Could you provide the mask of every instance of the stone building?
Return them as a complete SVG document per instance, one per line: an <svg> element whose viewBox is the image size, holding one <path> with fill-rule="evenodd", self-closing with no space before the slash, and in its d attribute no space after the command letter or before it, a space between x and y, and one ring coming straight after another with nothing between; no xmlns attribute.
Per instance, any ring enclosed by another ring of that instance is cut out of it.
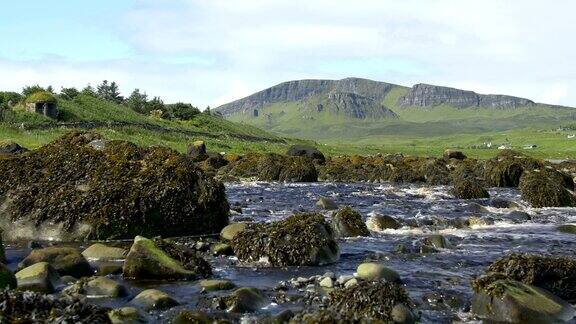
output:
<svg viewBox="0 0 576 324"><path fill-rule="evenodd" d="M48 92L36 92L28 97L26 100L26 110L30 112L38 113L53 119L56 119L58 115L57 99L54 95Z"/></svg>

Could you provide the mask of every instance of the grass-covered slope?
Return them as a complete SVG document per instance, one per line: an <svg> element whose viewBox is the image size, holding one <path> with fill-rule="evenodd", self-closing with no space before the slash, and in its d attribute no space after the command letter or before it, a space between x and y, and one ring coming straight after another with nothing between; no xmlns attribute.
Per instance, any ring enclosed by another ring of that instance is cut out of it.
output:
<svg viewBox="0 0 576 324"><path fill-rule="evenodd" d="M0 141L11 140L29 148L34 148L49 142L67 132L73 129L92 129L102 134L109 139L124 139L143 146L160 145L172 147L184 153L190 142L201 139L206 141L210 150L221 152L243 152L251 150L260 151L285 151L287 146L296 141L287 139L274 135L255 127L243 124L238 124L213 115L202 113L189 120L167 120L140 114L122 105L85 95L80 95L72 100L58 100L58 105L60 112L60 118L56 121L38 114L26 112L22 106L16 106L10 111L4 113L3 119L0 123Z"/></svg>

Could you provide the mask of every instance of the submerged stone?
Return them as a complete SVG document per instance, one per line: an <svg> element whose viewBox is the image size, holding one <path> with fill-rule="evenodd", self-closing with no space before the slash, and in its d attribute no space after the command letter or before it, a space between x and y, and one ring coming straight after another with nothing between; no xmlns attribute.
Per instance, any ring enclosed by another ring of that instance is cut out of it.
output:
<svg viewBox="0 0 576 324"><path fill-rule="evenodd" d="M205 280L201 280L199 283L202 288L207 291L229 290L235 288L235 284L230 281L226 280L216 279L207 279Z"/></svg>
<svg viewBox="0 0 576 324"><path fill-rule="evenodd" d="M173 150L161 147L141 148L131 143L122 141L109 141L102 150L95 149L88 144L101 136L97 134L72 132L36 150L21 155L0 159L0 201L2 201L0 223L16 229L8 233L11 239L46 239L69 240L131 238L137 235L149 235L180 236L218 232L227 224L229 209L223 185L199 170L191 159Z"/></svg>

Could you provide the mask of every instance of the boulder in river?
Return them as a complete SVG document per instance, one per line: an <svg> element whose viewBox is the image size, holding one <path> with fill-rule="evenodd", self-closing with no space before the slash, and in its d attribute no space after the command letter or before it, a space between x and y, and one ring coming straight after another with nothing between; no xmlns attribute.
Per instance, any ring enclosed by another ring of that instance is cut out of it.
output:
<svg viewBox="0 0 576 324"><path fill-rule="evenodd" d="M123 277L138 280L192 280L206 277L211 275L211 268L208 262L198 255L192 250L168 241L158 240L154 241L140 236L137 236L126 258L123 268Z"/></svg>
<svg viewBox="0 0 576 324"><path fill-rule="evenodd" d="M125 258L128 251L122 248L108 246L100 243L95 243L83 251L82 254L86 259L91 260L100 261L117 260L121 260Z"/></svg>
<svg viewBox="0 0 576 324"><path fill-rule="evenodd" d="M73 296L80 295L84 295L92 297L97 297L114 298L126 296L127 292L126 288L117 282L107 277L97 277L93 278L88 278L80 280L64 289L63 293Z"/></svg>
<svg viewBox="0 0 576 324"><path fill-rule="evenodd" d="M143 291L134 298L131 303L146 310L162 310L171 308L178 305L180 303L166 293L162 291L155 289L148 289Z"/></svg>
<svg viewBox="0 0 576 324"><path fill-rule="evenodd" d="M559 225L557 228L558 231L563 233L570 234L576 234L576 225L574 224L562 224L564 225Z"/></svg>
<svg viewBox="0 0 576 324"><path fill-rule="evenodd" d="M318 150L318 149L311 146L301 145L292 145L288 150L286 154L286 155L293 156L299 156L306 157L315 161L322 164L325 162L325 157L323 153Z"/></svg>
<svg viewBox="0 0 576 324"><path fill-rule="evenodd" d="M490 186L501 187L516 187L520 184L520 179L524 171L538 169L544 167L544 162L530 157L521 153L511 150L503 150L495 157L485 161L483 176Z"/></svg>
<svg viewBox="0 0 576 324"><path fill-rule="evenodd" d="M414 313L413 306L405 290L399 285L395 283L379 281L373 282L364 281L347 288L337 289L330 293L327 303L328 309L332 310L349 320L370 322L374 321L393 322L393 309L398 305L404 305L411 314L406 322L409 323L415 322L417 317Z"/></svg>
<svg viewBox="0 0 576 324"><path fill-rule="evenodd" d="M370 236L370 233L360 214L348 206L347 206L332 214L332 222L336 235L340 237L351 237L366 236Z"/></svg>
<svg viewBox="0 0 576 324"><path fill-rule="evenodd" d="M391 282L400 283L401 281L399 274L395 271L379 263L371 262L361 263L357 268L356 273L359 278L370 281L376 281L381 280L387 282Z"/></svg>
<svg viewBox="0 0 576 324"><path fill-rule="evenodd" d="M570 302L576 302L576 260L565 257L558 257L523 254L511 254L495 261L487 268L485 276L481 276L472 283L476 291L480 291L491 283L500 279L504 279L517 281L544 289L561 298Z"/></svg>
<svg viewBox="0 0 576 324"><path fill-rule="evenodd" d="M23 260L19 263L18 268L23 269L34 264L41 262L48 262L61 276L68 275L78 278L86 276L90 276L94 273L90 265L81 253L77 249L69 247L48 247L46 248L32 250L30 254Z"/></svg>
<svg viewBox="0 0 576 324"><path fill-rule="evenodd" d="M121 308L114 309L108 312L108 316L112 324L129 324L150 323L145 314L141 313L141 311L134 307L123 307Z"/></svg>
<svg viewBox="0 0 576 324"><path fill-rule="evenodd" d="M101 138L99 134L72 132L40 148L22 155L0 158L0 195L1 207L0 224L15 230L5 233L11 240L22 239L45 239L68 240L131 238L137 235L149 235L180 236L218 232L227 224L229 208L223 185L200 170L191 159L171 149L162 147L142 148L125 141L108 141L102 149L96 149L88 144L94 140Z"/></svg>
<svg viewBox="0 0 576 324"><path fill-rule="evenodd" d="M39 262L25 268L17 272L15 276L17 280L18 289L25 291L33 291L41 293L53 293L55 290L61 283L60 277L57 271L47 262Z"/></svg>
<svg viewBox="0 0 576 324"><path fill-rule="evenodd" d="M543 169L524 172L520 180L519 188L523 199L529 202L532 206L537 208L546 207L572 207L576 206L576 197L572 191L574 188L574 183L571 178L560 172L551 169L543 168Z"/></svg>
<svg viewBox="0 0 576 324"><path fill-rule="evenodd" d="M242 232L235 236L231 242L236 256L242 261L253 262L260 262L272 266L322 265L333 263L339 259L339 249L333 229L321 214L304 214L292 215L284 220L267 224L251 224Z"/></svg>
<svg viewBox="0 0 576 324"><path fill-rule="evenodd" d="M374 215L368 217L366 221L366 225L369 230L374 231L382 231L386 229L398 229L403 226L394 218L390 216L386 215Z"/></svg>
<svg viewBox="0 0 576 324"><path fill-rule="evenodd" d="M495 322L516 323L557 323L570 321L575 315L576 311L569 303L541 288L513 280L498 280L486 286L481 290L476 292L473 298L471 310L476 315L483 319Z"/></svg>
<svg viewBox="0 0 576 324"><path fill-rule="evenodd" d="M321 198L317 201L316 206L322 209L327 210L334 210L338 209L338 205L332 200L328 198L324 197L319 197Z"/></svg>
<svg viewBox="0 0 576 324"><path fill-rule="evenodd" d="M245 230L248 224L244 223L232 223L223 228L220 233L220 238L225 241L230 241L239 233Z"/></svg>
<svg viewBox="0 0 576 324"><path fill-rule="evenodd" d="M235 288L236 286L234 283L228 280L218 279L204 279L206 280L201 280L199 283L202 288L207 291L211 291L228 290Z"/></svg>
<svg viewBox="0 0 576 324"><path fill-rule="evenodd" d="M259 289L250 287L243 287L235 290L230 295L219 298L216 303L218 308L227 310L227 311L235 313L249 313L258 311L270 303L268 299Z"/></svg>
<svg viewBox="0 0 576 324"><path fill-rule="evenodd" d="M489 198L489 192L484 188L479 180L470 176L465 177L455 177L453 181L454 183L451 193L458 199L474 199Z"/></svg>

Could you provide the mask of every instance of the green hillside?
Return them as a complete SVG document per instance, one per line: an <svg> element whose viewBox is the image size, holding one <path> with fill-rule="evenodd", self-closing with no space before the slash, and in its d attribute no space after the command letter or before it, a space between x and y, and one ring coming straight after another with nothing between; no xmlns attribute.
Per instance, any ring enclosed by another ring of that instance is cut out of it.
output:
<svg viewBox="0 0 576 324"><path fill-rule="evenodd" d="M71 100L57 99L60 116L56 121L38 114L25 111L24 106L19 104L9 110L5 110L0 121L0 141L14 141L28 148L35 148L52 140L71 130L95 130L110 139L122 139L131 141L143 146L158 145L168 146L185 153L189 142L201 139L207 142L209 150L220 152L232 152L239 153L251 150L262 151L285 151L287 146L297 141L271 134L258 128L229 121L215 115L203 113L198 114L190 120L168 120L141 114L130 109L125 106L91 96L82 94Z"/></svg>

